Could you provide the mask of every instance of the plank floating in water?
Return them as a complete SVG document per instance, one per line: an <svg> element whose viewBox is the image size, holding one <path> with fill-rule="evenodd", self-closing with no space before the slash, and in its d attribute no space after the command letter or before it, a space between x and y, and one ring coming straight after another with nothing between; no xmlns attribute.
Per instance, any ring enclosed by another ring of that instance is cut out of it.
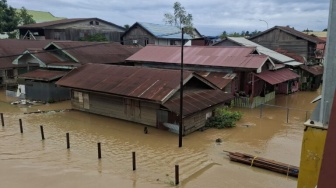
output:
<svg viewBox="0 0 336 188"><path fill-rule="evenodd" d="M231 161L239 162L241 163L250 165L280 173L284 174L288 176L298 177L299 169L298 167L279 162L272 160L270 160L263 158L247 154L236 152L234 152L224 151L227 152L229 157Z"/></svg>

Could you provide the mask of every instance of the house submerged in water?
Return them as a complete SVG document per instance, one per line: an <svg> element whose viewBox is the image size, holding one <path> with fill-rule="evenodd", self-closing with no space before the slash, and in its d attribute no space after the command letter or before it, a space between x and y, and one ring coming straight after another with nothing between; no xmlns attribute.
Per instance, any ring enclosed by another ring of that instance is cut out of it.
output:
<svg viewBox="0 0 336 188"><path fill-rule="evenodd" d="M71 100L72 108L78 110L87 112L126 120L151 126L162 129L170 129L170 131L178 133L180 114L180 70L169 70L152 68L98 64L86 64L76 69L75 69L56 82L57 85L71 89ZM223 106L226 103L230 103L233 97L231 94L225 93L217 89L210 83L200 77L195 76L192 71L184 71L183 78L183 135L186 135L199 129L205 126L206 119L212 116L213 110L217 107Z"/></svg>

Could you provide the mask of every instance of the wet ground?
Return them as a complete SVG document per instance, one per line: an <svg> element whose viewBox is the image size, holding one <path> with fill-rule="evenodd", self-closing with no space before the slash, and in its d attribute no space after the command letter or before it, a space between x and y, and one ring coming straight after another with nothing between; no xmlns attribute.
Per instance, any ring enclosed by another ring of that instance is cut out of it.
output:
<svg viewBox="0 0 336 188"><path fill-rule="evenodd" d="M251 109L233 108L242 111L244 115L235 128L218 130L210 129L183 137L183 147L178 149L178 135L153 128L149 128L149 134L142 133L145 126L105 117L76 111L52 111L45 113L29 113L53 110L71 109L69 101L52 104L24 105L10 105L15 99L4 96L4 91L0 91L0 112L4 112L5 126L0 128L0 173L1 187L23 187L27 188L44 187L134 187L138 188L157 187L174 187L175 180L174 176L176 163L180 168L180 187L187 188L220 187L255 188L270 187L287 188L296 187L297 179L283 175L230 161L223 150L242 152L294 165L299 166L302 139L304 127L303 123L315 105L310 103L319 93L315 92L302 92L289 95L280 95L270 104L284 107L278 108L271 106L265 106L261 109ZM136 171L132 171L132 152L136 152ZM102 159L98 160L97 147L97 142L101 142ZM70 134L71 149L66 149L66 133ZM40 125L43 125L45 140L41 139ZM20 133L19 118L23 123L23 134ZM220 138L224 141L219 144L215 143L216 138ZM287 124L287 107L290 108Z"/></svg>

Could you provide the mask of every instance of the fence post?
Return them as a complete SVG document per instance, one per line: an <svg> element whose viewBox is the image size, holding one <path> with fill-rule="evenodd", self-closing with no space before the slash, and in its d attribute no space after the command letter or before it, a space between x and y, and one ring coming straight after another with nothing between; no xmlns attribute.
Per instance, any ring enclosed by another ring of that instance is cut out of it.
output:
<svg viewBox="0 0 336 188"><path fill-rule="evenodd" d="M287 124L289 121L289 108L287 108Z"/></svg>
<svg viewBox="0 0 336 188"><path fill-rule="evenodd" d="M175 165L175 185L178 185L179 183L179 165Z"/></svg>
<svg viewBox="0 0 336 188"><path fill-rule="evenodd" d="M99 143L101 142L97 143L98 149L98 159L101 159L101 143Z"/></svg>
<svg viewBox="0 0 336 188"><path fill-rule="evenodd" d="M136 156L135 152L132 152L132 157L133 171L137 170L136 169Z"/></svg>
<svg viewBox="0 0 336 188"><path fill-rule="evenodd" d="M70 147L70 140L69 133L66 133L67 149L71 148Z"/></svg>
<svg viewBox="0 0 336 188"><path fill-rule="evenodd" d="M3 128L4 126L4 120L3 113L0 113L2 125Z"/></svg>
<svg viewBox="0 0 336 188"><path fill-rule="evenodd" d="M40 124L41 136L43 141L45 139L44 134L43 126L41 125Z"/></svg>
<svg viewBox="0 0 336 188"><path fill-rule="evenodd" d="M23 133L22 121L23 120L19 119L20 133Z"/></svg>
<svg viewBox="0 0 336 188"><path fill-rule="evenodd" d="M262 105L261 103L260 108L260 118L262 118L262 117L263 103Z"/></svg>

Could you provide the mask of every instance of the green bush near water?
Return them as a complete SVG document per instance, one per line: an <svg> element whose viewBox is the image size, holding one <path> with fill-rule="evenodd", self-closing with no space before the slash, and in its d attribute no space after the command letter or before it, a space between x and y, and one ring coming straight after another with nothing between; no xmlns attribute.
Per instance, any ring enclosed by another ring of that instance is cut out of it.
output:
<svg viewBox="0 0 336 188"><path fill-rule="evenodd" d="M230 111L228 107L221 107L223 108L219 108L215 109L214 116L213 116L209 118L208 119L205 126L209 128L218 128L218 129L235 127L237 121L241 119L242 115L242 113L237 111Z"/></svg>

